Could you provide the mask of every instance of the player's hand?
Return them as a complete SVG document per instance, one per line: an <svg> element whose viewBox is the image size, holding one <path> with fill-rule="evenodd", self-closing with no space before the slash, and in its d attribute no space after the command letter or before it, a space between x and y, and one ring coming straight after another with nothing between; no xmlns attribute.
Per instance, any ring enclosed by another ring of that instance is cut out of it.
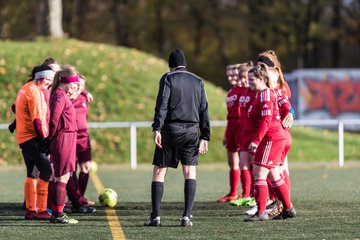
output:
<svg viewBox="0 0 360 240"><path fill-rule="evenodd" d="M154 131L154 142L156 146L156 147L161 148L162 148L161 142L162 144L162 140L161 137L162 139L161 132L159 131Z"/></svg>
<svg viewBox="0 0 360 240"><path fill-rule="evenodd" d="M292 125L294 121L293 116L291 113L288 113L288 114L284 119L282 122L283 127L286 128L290 128Z"/></svg>
<svg viewBox="0 0 360 240"><path fill-rule="evenodd" d="M222 143L225 148L226 145L226 138L223 138L223 139Z"/></svg>
<svg viewBox="0 0 360 240"><path fill-rule="evenodd" d="M257 149L258 145L253 142L250 143L248 148L249 152L255 153Z"/></svg>
<svg viewBox="0 0 360 240"><path fill-rule="evenodd" d="M89 103L93 101L94 100L93 96L89 91L86 96L87 100Z"/></svg>
<svg viewBox="0 0 360 240"><path fill-rule="evenodd" d="M201 154L205 154L208 150L208 141L203 139L200 140L199 149L199 153Z"/></svg>

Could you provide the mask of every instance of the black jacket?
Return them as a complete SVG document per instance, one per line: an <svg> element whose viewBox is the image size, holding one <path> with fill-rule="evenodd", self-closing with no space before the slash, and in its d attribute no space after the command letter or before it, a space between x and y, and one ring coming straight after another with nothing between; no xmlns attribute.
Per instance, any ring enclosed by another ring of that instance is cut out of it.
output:
<svg viewBox="0 0 360 240"><path fill-rule="evenodd" d="M210 140L210 126L208 114L208 104L203 82L201 78L187 71L186 68L180 67L175 69L175 71L164 74L160 80L159 89L155 109L154 122L152 125L154 131L159 130L163 127L164 123L171 123L175 122L182 123L198 123L199 125L201 135L199 139Z"/></svg>

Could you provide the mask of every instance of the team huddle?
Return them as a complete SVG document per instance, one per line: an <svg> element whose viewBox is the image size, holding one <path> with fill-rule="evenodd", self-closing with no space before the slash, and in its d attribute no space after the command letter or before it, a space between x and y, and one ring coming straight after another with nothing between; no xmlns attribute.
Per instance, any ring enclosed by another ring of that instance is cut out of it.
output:
<svg viewBox="0 0 360 240"><path fill-rule="evenodd" d="M54 59L48 58L40 65L33 68L30 78L19 90L12 108L16 116L15 121L9 125L9 132L16 132L16 138L22 152L27 172L24 187L24 206L26 210L25 219L30 220L49 220L53 223L70 224L76 224L78 221L67 216L64 212L87 213L95 212L94 203L84 197L89 175L91 156L91 150L87 119L89 104L92 100L92 95L85 90L85 77L79 74L73 66L67 65L62 66ZM79 176L76 175L77 163L80 169ZM64 204L67 196L72 204Z"/></svg>
<svg viewBox="0 0 360 240"><path fill-rule="evenodd" d="M216 201L221 202L228 202L234 206L253 206L253 208L245 212L251 216L244 221L259 221L268 220L270 215L277 219L283 219L295 217L296 213L290 198L290 181L287 160L287 155L291 147L292 141L289 129L293 123L294 113L289 101L291 92L283 76L280 63L274 51L269 50L259 54L256 65L251 62L227 66L227 76L232 88L227 95L226 101L228 113L227 118L227 125L223 142L227 150L228 164L230 168L229 175L230 192ZM241 181L242 193L238 196L238 188Z"/></svg>

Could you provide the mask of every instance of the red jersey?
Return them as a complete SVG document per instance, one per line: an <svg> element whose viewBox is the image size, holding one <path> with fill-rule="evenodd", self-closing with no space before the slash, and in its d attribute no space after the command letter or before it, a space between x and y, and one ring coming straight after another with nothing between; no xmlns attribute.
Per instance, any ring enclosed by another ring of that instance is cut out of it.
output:
<svg viewBox="0 0 360 240"><path fill-rule="evenodd" d="M79 131L83 131L88 130L88 113L89 107L86 95L83 92L77 96L77 98L72 100L72 105L73 103L76 113L76 117L77 127Z"/></svg>
<svg viewBox="0 0 360 240"><path fill-rule="evenodd" d="M277 88L276 87L275 91L277 98L277 104L279 109L279 113L282 121L290 112L291 106L287 96L286 95L284 91L284 90Z"/></svg>
<svg viewBox="0 0 360 240"><path fill-rule="evenodd" d="M251 121L248 117L248 110L249 108L252 104L255 98L256 94L256 92L248 88L244 87L242 87L242 90L241 95L239 99L240 112L242 125L245 131L246 130L249 128L246 126L250 124L247 122Z"/></svg>
<svg viewBox="0 0 360 240"><path fill-rule="evenodd" d="M277 99L274 93L271 89L266 89L258 93L254 101L248 110L248 114L251 124L248 129L250 129L253 134L252 140L255 144L259 145L260 142L264 141L285 139L284 131L281 124L280 120L279 111L277 105Z"/></svg>
<svg viewBox="0 0 360 240"><path fill-rule="evenodd" d="M239 119L240 117L239 99L240 93L242 89L239 87L237 86L228 91L228 92L226 100L227 109L228 113L227 115L227 119Z"/></svg>
<svg viewBox="0 0 360 240"><path fill-rule="evenodd" d="M291 97L291 90L287 82L284 82L284 90L285 94L289 100Z"/></svg>
<svg viewBox="0 0 360 240"><path fill-rule="evenodd" d="M56 89L51 93L50 102L50 128L49 135L50 141L56 136L58 132L77 132L76 116L75 109L66 92L61 89Z"/></svg>

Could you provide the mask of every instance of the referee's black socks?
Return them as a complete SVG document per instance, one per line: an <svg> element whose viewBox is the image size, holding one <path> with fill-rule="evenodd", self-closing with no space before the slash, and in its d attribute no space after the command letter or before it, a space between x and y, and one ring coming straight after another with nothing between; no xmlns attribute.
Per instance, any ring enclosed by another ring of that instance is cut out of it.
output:
<svg viewBox="0 0 360 240"><path fill-rule="evenodd" d="M164 190L164 182L161 182L153 181L151 187L151 193L152 205L152 209L151 218L156 218L154 217L160 216L160 205Z"/></svg>
<svg viewBox="0 0 360 240"><path fill-rule="evenodd" d="M196 189L196 179L187 179L185 180L184 193L185 203L185 207L183 215L184 216L190 217L192 210L195 197Z"/></svg>

